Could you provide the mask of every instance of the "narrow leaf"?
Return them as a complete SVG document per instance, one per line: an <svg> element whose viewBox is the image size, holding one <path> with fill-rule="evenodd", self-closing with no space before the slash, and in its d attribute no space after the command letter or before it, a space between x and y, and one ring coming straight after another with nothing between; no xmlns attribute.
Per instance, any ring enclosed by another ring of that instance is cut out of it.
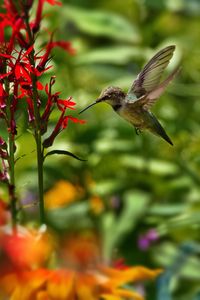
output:
<svg viewBox="0 0 200 300"><path fill-rule="evenodd" d="M53 150L49 152L44 156L44 161L46 157L52 155L56 154L61 155L65 155L70 156L80 161L87 161L84 159L82 159L77 156L74 154L68 151L64 150Z"/></svg>

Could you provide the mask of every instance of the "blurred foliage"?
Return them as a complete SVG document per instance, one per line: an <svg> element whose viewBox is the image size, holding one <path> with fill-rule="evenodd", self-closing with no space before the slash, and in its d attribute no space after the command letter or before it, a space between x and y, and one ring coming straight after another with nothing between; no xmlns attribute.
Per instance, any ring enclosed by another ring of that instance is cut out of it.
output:
<svg viewBox="0 0 200 300"><path fill-rule="evenodd" d="M95 226L101 233L105 242L105 255L109 260L111 256L124 257L127 263L163 266L166 270L157 285L157 299L192 300L199 299L200 290L199 257L200 237L200 104L199 100L200 88L200 4L198 0L160 1L154 0L117 0L113 1L99 0L69 0L63 2L62 10L46 7L49 18L45 26L49 28L57 26L56 39L70 39L77 53L71 57L57 49L52 61L54 68L49 71L49 75L57 75L57 90L62 91L63 97L73 96L78 105L74 115L97 97L103 88L110 85L119 86L127 91L142 66L156 51L166 45L175 44L177 48L173 59L168 67L168 71L181 64L181 72L155 106L153 110L174 142L174 147L169 146L166 142L146 132L137 136L131 126L122 120L105 104L99 104L81 116L88 122L84 125L69 124L67 130L61 134L52 150L65 149L88 161L81 162L69 157L61 156L49 157L45 162L45 190L50 189L59 179L64 179L82 187L84 191L82 198L68 206L48 211L49 223L58 230L65 230L71 226L78 227L88 227ZM37 184L34 161L35 151L31 137L27 132L23 132L24 115L19 115L20 124L18 129L21 134L18 139L18 156L26 155L17 162L18 193L23 199L28 191L35 194ZM154 227L161 238L144 253L137 247L138 235ZM91 211L88 200L97 194L104 202L104 209L97 217ZM147 299L155 299L155 292L148 288ZM188 255L184 255L183 244L192 249ZM51 121L53 126L56 116Z"/></svg>

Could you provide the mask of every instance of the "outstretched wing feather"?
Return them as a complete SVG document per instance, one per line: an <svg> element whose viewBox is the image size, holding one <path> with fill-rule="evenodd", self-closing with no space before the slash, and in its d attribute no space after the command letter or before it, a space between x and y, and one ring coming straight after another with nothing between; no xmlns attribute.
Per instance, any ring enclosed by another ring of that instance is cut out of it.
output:
<svg viewBox="0 0 200 300"><path fill-rule="evenodd" d="M148 95L146 96L144 96L137 100L133 105L137 106L144 106L142 107L146 110L149 110L165 90L169 83L170 83L180 70L180 67L177 67L167 78L154 89L146 94Z"/></svg>
<svg viewBox="0 0 200 300"><path fill-rule="evenodd" d="M172 58L175 47L176 46L172 45L161 50L154 56L151 59L145 66L141 72L138 75L136 79L133 83L130 89L127 94L125 101L129 102L133 99L136 100L145 94L153 90L159 83L164 70L167 66L168 65L171 58Z"/></svg>

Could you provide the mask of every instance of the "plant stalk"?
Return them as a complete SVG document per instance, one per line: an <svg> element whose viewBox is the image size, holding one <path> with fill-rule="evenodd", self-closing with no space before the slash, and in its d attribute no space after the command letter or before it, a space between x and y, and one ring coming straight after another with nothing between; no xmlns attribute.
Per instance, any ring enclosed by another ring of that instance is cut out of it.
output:
<svg viewBox="0 0 200 300"><path fill-rule="evenodd" d="M17 212L18 214L17 205L17 198L15 192L15 141L15 136L12 131L11 127L12 117L12 111L11 113L12 107L12 96L8 94L10 89L9 87L9 83L7 80L5 83L5 89L8 95L6 109L7 120L8 132L9 132L8 137L8 163L9 171L8 169L9 177L8 185L9 201L11 209L11 217L13 230L15 230L17 222Z"/></svg>
<svg viewBox="0 0 200 300"><path fill-rule="evenodd" d="M40 220L41 224L45 224L45 213L44 204L43 175L43 171L44 153L42 144L41 133L41 124L40 113L38 105L37 81L37 76L33 73L31 74L32 84L32 96L35 120L34 121L34 135L37 151L37 161L38 183L38 192L39 202ZM29 37L30 45L34 45L34 37L31 31L31 29L29 23L29 16L26 12L25 19L25 21L27 29L27 32ZM34 52L34 48L29 55L30 62L33 67L35 68Z"/></svg>
<svg viewBox="0 0 200 300"><path fill-rule="evenodd" d="M37 147L37 163L38 181L38 185L39 203L40 217L40 221L43 225L45 222L45 214L44 203L44 199L43 192L44 194L43 176L43 160L44 162L43 155L43 150L41 141L41 137L40 132L35 136L35 139Z"/></svg>
<svg viewBox="0 0 200 300"><path fill-rule="evenodd" d="M11 210L12 222L12 227L14 228L16 227L17 219L17 198L15 194L15 161L14 154L15 150L14 139L14 135L11 133L9 133L9 138L8 136L9 141L8 146L9 144L9 159L8 157L9 163L9 194Z"/></svg>

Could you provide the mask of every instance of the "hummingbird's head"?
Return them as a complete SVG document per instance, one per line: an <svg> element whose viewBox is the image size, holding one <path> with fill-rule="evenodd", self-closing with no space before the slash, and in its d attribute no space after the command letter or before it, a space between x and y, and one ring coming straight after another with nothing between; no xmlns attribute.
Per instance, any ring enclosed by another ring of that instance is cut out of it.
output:
<svg viewBox="0 0 200 300"><path fill-rule="evenodd" d="M122 104L124 99L126 95L120 88L116 87L108 87L102 91L100 95L95 101L80 112L81 113L89 108L94 105L101 102L105 102L109 104L113 107L117 106Z"/></svg>
<svg viewBox="0 0 200 300"><path fill-rule="evenodd" d="M111 105L111 106L120 105L122 104L126 94L119 88L117 87L109 87L102 91L99 97L96 101L97 103L99 102L103 102L103 101Z"/></svg>

